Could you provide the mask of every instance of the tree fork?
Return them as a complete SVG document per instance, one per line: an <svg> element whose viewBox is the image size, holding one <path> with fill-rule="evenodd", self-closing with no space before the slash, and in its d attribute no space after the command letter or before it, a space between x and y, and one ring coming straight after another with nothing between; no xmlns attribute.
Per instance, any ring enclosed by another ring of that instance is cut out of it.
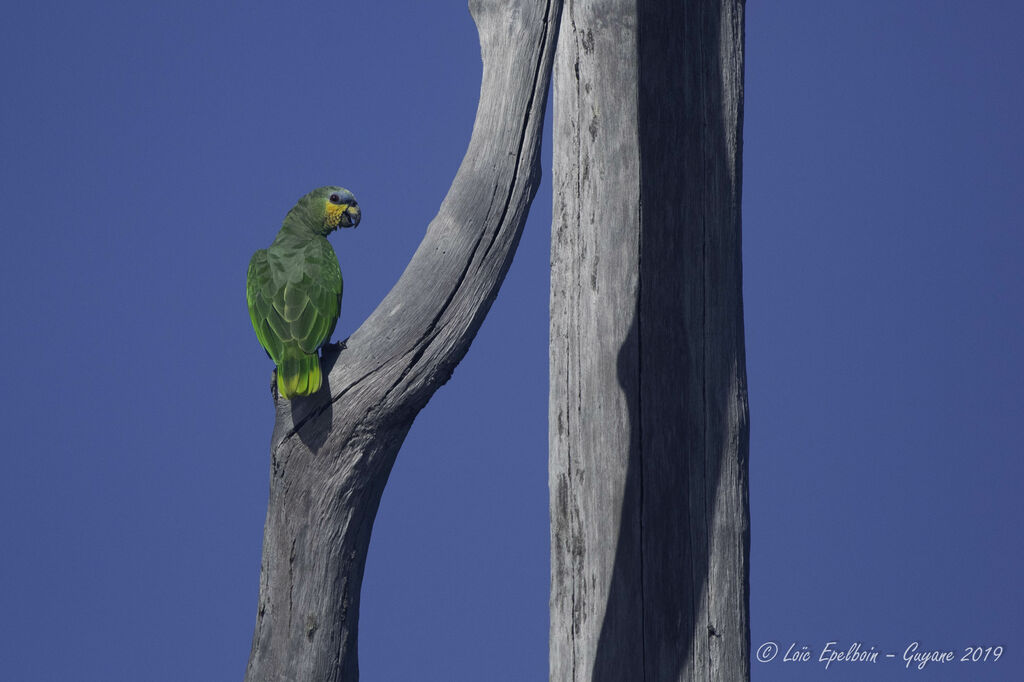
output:
<svg viewBox="0 0 1024 682"><path fill-rule="evenodd" d="M417 413L449 377L468 349L508 270L540 178L539 151L547 92L561 9L561 0L472 0L469 5L480 36L483 71L480 99L470 144L449 192L403 275L378 307L342 347L324 353L325 382L318 395L276 403L276 420L271 442L270 491L263 546L258 612L246 681L307 680L353 682L358 679L357 634L360 590L372 525L394 459Z"/></svg>

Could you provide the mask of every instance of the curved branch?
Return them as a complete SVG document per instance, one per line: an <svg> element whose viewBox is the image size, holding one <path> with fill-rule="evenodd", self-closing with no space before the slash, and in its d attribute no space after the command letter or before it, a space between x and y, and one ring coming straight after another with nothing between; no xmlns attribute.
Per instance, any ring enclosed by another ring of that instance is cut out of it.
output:
<svg viewBox="0 0 1024 682"><path fill-rule="evenodd" d="M373 520L394 459L417 413L448 378L469 347L499 289L513 257L540 177L539 151L546 98L562 0L471 0L470 8L480 36L483 70L480 100L469 147L450 190L414 256L396 285L341 350L325 353L326 382L317 396L279 403L271 447L271 483L263 549L258 616L245 680L358 680L357 629L360 589Z"/></svg>

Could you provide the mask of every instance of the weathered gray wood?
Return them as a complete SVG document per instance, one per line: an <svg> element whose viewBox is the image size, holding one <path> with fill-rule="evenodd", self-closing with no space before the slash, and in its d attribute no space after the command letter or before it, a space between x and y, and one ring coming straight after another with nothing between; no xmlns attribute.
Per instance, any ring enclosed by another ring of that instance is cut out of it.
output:
<svg viewBox="0 0 1024 682"><path fill-rule="evenodd" d="M560 0L471 0L470 7L479 32L484 66L479 106L469 147L448 194L401 279L365 323L348 339L345 349L325 354L327 379L319 394L291 402L279 401L271 446L270 494L264 539L258 613L246 678L249 682L290 680L353 681L358 679L356 648L360 589L373 520L395 456L417 413L463 357L491 304L509 266L540 178L539 151L545 103L561 5ZM368 207L366 223L372 222L372 207Z"/></svg>
<svg viewBox="0 0 1024 682"><path fill-rule="evenodd" d="M740 207L743 46L743 0L565 0L554 72L554 210L552 238L550 443L551 573L550 679L580 681L749 680L747 447L748 437L741 289Z"/></svg>

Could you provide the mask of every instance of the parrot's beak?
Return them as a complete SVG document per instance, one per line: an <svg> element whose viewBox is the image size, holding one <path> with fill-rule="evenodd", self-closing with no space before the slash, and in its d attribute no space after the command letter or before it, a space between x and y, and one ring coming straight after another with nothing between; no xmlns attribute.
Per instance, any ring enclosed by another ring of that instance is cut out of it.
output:
<svg viewBox="0 0 1024 682"><path fill-rule="evenodd" d="M361 219L361 210L357 204L350 204L344 211L340 223L342 227L354 227L358 225Z"/></svg>

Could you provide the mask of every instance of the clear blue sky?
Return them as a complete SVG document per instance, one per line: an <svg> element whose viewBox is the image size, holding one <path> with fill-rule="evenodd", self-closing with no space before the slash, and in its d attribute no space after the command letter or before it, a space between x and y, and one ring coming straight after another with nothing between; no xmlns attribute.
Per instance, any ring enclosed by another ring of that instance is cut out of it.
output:
<svg viewBox="0 0 1024 682"><path fill-rule="evenodd" d="M404 1L381 3L24 3L7 8L0 32L0 207L6 240L0 286L3 297L0 512L0 673L7 680L241 680L254 624L273 411L267 391L271 367L255 339L244 306L244 274L251 252L269 243L291 203L312 187L335 182L353 189L365 210L360 229L333 236L347 283L337 339L353 331L396 281L446 191L468 142L481 73L476 34L464 4ZM927 650L1003 644L999 663L903 669L901 662L824 670L816 664L753 663L754 680L1010 680L1022 676L1022 386L1024 382L1024 169L1024 55L1017 2L750 2L748 6L744 202L745 293L751 416L752 641L820 647L832 639L900 653L915 639ZM417 420L396 464L377 519L363 592L360 655L364 680L461 680L546 680L548 573L546 447L549 186L539 192L507 282L467 357Z"/></svg>

